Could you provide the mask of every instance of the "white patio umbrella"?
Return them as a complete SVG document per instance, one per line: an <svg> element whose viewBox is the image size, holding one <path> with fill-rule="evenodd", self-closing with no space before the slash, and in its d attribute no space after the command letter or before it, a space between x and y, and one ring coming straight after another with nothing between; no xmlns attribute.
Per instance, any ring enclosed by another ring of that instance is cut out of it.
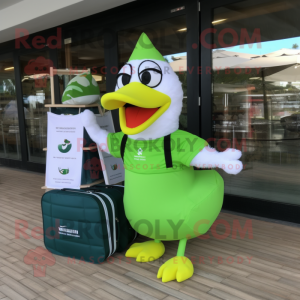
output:
<svg viewBox="0 0 300 300"><path fill-rule="evenodd" d="M263 82L271 79L276 79L271 77L281 72L280 81L288 81L286 76L284 80L282 75L293 75L289 74L296 66L300 65L300 55L295 51L286 51L287 49L282 49L277 51L261 56L257 58L253 58L250 60L243 63L232 66L231 68L241 68L254 70L255 69L261 73L262 78ZM267 100L266 89L263 87L264 105L267 105ZM265 119L268 119L268 110L264 109ZM274 81L279 81L277 80L271 80ZM270 106L272 103L270 101Z"/></svg>
<svg viewBox="0 0 300 300"><path fill-rule="evenodd" d="M235 65L245 63L249 61L249 59L241 57L237 57L233 56L234 57L213 58L212 66L214 70L222 70L228 68L230 68Z"/></svg>
<svg viewBox="0 0 300 300"><path fill-rule="evenodd" d="M241 64L245 62L250 60L253 55L254 54L243 53L231 51L223 50L216 50L214 51L213 52L213 59L212 66L214 70L222 70L228 68L229 68L234 65Z"/></svg>
<svg viewBox="0 0 300 300"><path fill-rule="evenodd" d="M273 74L265 77L265 81L276 81L295 82L299 82L300 80L300 66L296 66L298 67L296 69L294 65L290 67L283 70Z"/></svg>
<svg viewBox="0 0 300 300"><path fill-rule="evenodd" d="M274 51L275 52L271 52L264 55L265 56L269 57L276 56L294 55L300 55L300 50L298 49L294 49L282 48L282 49Z"/></svg>
<svg viewBox="0 0 300 300"><path fill-rule="evenodd" d="M292 65L300 64L300 55L289 55L287 56L269 56L271 57L266 56L262 56L258 58L254 58L245 62L231 66L231 68L267 68L279 66Z"/></svg>
<svg viewBox="0 0 300 300"><path fill-rule="evenodd" d="M217 70L221 70L227 68L229 68L234 65L243 63L244 62L249 61L252 56L253 58L253 54L235 52L231 51L223 50L216 50L214 51L213 52L213 69ZM187 56L181 56L175 58L179 58L178 59L170 63L170 65L174 72L182 72L187 70Z"/></svg>
<svg viewBox="0 0 300 300"><path fill-rule="evenodd" d="M228 68L229 68L234 65L241 64L250 60L253 55L254 54L243 53L231 51L223 50L217 50L213 51L213 59L212 66L214 70L222 70Z"/></svg>
<svg viewBox="0 0 300 300"><path fill-rule="evenodd" d="M176 57L176 60L169 63L174 72L185 72L187 69L187 56L179 56L181 57Z"/></svg>
<svg viewBox="0 0 300 300"><path fill-rule="evenodd" d="M217 50L213 51L213 59L217 58L234 57L238 57L243 58L250 59L254 56L256 56L252 54L231 51L220 49L221 50Z"/></svg>

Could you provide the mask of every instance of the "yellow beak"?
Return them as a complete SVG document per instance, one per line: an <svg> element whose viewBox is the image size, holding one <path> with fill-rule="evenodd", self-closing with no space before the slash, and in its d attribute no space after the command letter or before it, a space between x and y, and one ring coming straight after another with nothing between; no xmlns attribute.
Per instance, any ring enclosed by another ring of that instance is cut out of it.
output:
<svg viewBox="0 0 300 300"><path fill-rule="evenodd" d="M126 85L115 92L108 93L104 95L101 99L102 106L106 109L111 110L119 108L120 125L122 132L128 135L134 135L143 131L156 121L163 113L167 110L171 103L171 98L167 95L154 89L150 88L143 84L138 82L133 82L127 85ZM125 109L124 104L130 104L138 107L147 108L159 108L150 118L140 125L136 127L132 128L127 127L126 122Z"/></svg>

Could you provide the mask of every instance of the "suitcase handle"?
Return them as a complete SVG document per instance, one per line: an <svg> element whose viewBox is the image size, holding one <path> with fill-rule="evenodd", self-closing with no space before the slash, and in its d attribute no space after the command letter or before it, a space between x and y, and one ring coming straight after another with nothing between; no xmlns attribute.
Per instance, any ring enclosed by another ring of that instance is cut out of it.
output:
<svg viewBox="0 0 300 300"><path fill-rule="evenodd" d="M95 187L98 186L102 188L114 188L117 186L113 185L95 185ZM91 187L86 189L90 190L88 191L98 191L100 190Z"/></svg>
<svg viewBox="0 0 300 300"><path fill-rule="evenodd" d="M107 187L112 187L110 188L117 187L123 187L125 186L117 185L104 185L98 184L94 186Z"/></svg>
<svg viewBox="0 0 300 300"><path fill-rule="evenodd" d="M76 189L66 188L62 188L64 189L59 189L57 190L64 191L82 191L80 189Z"/></svg>
<svg viewBox="0 0 300 300"><path fill-rule="evenodd" d="M99 189L91 188L87 188L88 191L97 192L99 192ZM103 188L113 188L111 186L105 187L107 186L100 186Z"/></svg>
<svg viewBox="0 0 300 300"><path fill-rule="evenodd" d="M116 186L117 185L95 185L95 187L98 186L104 188L115 188ZM63 191L67 191L71 190L76 191L81 191L81 188L80 190L76 189L64 188L59 190ZM97 189L90 187L89 188L85 188L85 190L92 191L98 191ZM117 186L119 187L120 187L122 186Z"/></svg>

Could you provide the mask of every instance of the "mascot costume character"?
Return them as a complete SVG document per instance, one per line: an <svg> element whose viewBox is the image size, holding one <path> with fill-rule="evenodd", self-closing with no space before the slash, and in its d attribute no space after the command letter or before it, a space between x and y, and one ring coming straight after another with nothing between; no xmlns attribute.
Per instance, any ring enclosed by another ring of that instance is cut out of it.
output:
<svg viewBox="0 0 300 300"><path fill-rule="evenodd" d="M126 257L134 257L139 262L151 261L159 258L166 252L162 241L179 240L177 256L164 263L159 269L157 276L164 282L176 280L180 282L192 277L194 270L192 262L184 256L187 240L206 233L216 219L222 207L224 190L224 182L220 175L214 170L194 170L193 166L204 168L221 168L229 174L237 174L242 170L243 166L239 159L242 153L238 150L229 149L221 153L209 147L206 141L185 131L179 130L179 118L182 108L183 91L181 83L178 78L164 58L153 45L144 32L140 37L134 50L128 61L122 68L118 75L115 91L104 95L101 100L103 107L109 110L119 109L120 126L122 131L117 133L109 133L98 126L94 114L86 109L82 114L82 122L91 138L97 143L102 151L106 151L115 157L123 157L125 172L125 186L124 203L126 216L132 226L138 233L152 240L133 244L126 253Z"/></svg>

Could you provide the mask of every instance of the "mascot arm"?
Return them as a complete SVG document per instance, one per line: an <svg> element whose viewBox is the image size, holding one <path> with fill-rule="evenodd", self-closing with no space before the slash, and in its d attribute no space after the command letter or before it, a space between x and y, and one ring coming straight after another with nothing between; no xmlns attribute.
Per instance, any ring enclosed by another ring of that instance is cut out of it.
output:
<svg viewBox="0 0 300 300"><path fill-rule="evenodd" d="M96 120L96 117L93 112L89 110L86 110L80 114L81 116L81 120L83 125L87 131L91 139L99 146L101 150L106 152L109 153L109 151L107 143L108 132L105 130L101 129Z"/></svg>
<svg viewBox="0 0 300 300"><path fill-rule="evenodd" d="M223 152L219 152L215 149L207 146L197 154L193 159L189 165L199 168L222 168L226 173L231 174L238 174L243 168L243 164L239 159L242 154L240 150L229 148Z"/></svg>

